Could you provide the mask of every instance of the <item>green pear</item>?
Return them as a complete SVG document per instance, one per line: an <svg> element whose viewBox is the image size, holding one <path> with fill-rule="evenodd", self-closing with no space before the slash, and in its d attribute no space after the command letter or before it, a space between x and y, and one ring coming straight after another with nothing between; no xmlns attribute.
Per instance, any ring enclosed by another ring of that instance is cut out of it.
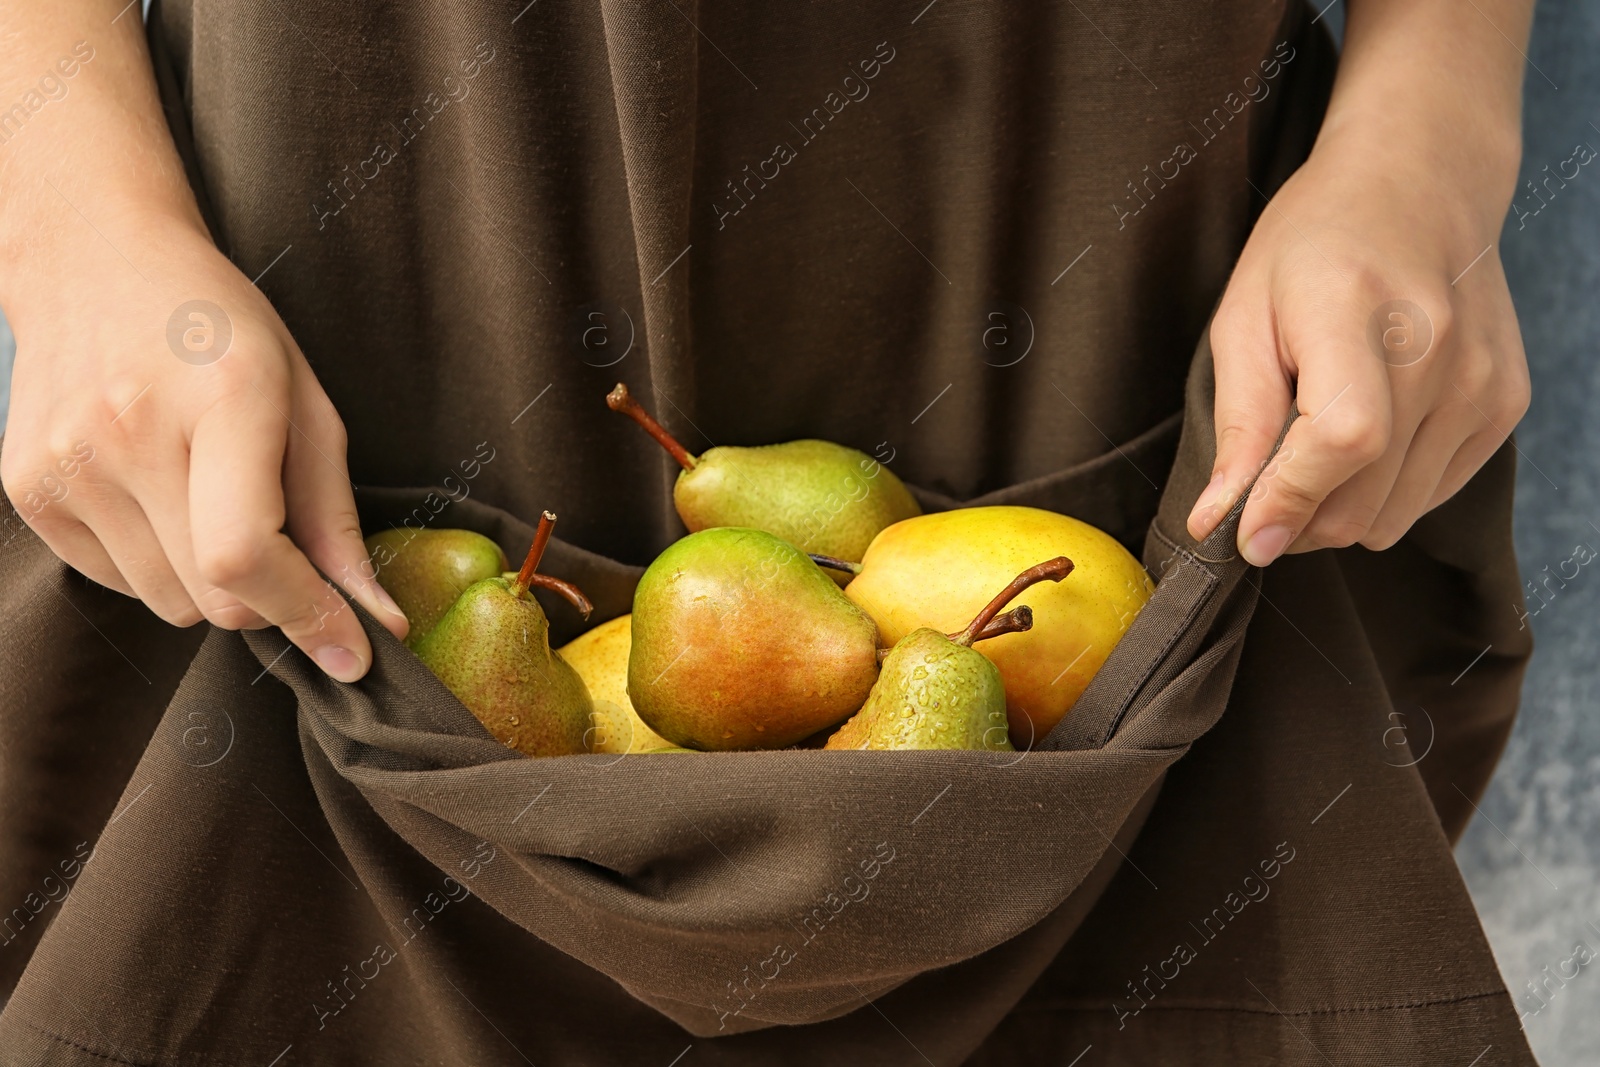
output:
<svg viewBox="0 0 1600 1067"><path fill-rule="evenodd" d="M522 571L515 577L495 576L478 581L466 589L415 649L417 656L476 717L496 739L525 755L539 757L584 753L594 707L582 677L550 646L548 620L529 589L555 517L546 512Z"/></svg>
<svg viewBox="0 0 1600 1067"><path fill-rule="evenodd" d="M919 628L899 640L885 656L880 675L863 707L829 738L825 748L832 750L864 749L885 750L947 749L1012 751L1008 728L1006 692L1000 671L988 657L971 647L976 641L1032 628L1032 611L1026 605L997 618L996 613L1031 584L1043 580L1059 581L1073 568L1070 560L1060 557L1027 570L987 605L963 632L947 635L930 628Z"/></svg>
<svg viewBox="0 0 1600 1067"><path fill-rule="evenodd" d="M405 643L413 649L442 618L463 591L477 581L503 573L510 565L497 543L475 532L457 529L417 529L401 527L382 531L366 538L366 548L376 569L376 580L390 594L411 625Z"/></svg>
<svg viewBox="0 0 1600 1067"><path fill-rule="evenodd" d="M876 630L870 618L844 596L833 580L794 546L758 529L719 527L691 534L669 547L647 568L634 593L627 693L636 712L654 732L674 744L697 750L770 749L786 747L846 718L861 706L877 677Z"/></svg>
<svg viewBox="0 0 1600 1067"><path fill-rule="evenodd" d="M681 518L691 533L714 527L746 527L766 531L806 552L858 563L877 534L896 522L921 514L920 506L893 472L860 451L826 441L808 439L755 447L719 446L693 456L665 431L620 383L606 399L609 407L634 419L684 467L674 486L674 502ZM841 574L835 578L843 585L849 576Z"/></svg>
<svg viewBox="0 0 1600 1067"><path fill-rule="evenodd" d="M886 656L879 679L862 709L828 739L826 749L969 749L1010 750L1004 688L997 668L981 654L932 629L919 629L901 640Z"/></svg>

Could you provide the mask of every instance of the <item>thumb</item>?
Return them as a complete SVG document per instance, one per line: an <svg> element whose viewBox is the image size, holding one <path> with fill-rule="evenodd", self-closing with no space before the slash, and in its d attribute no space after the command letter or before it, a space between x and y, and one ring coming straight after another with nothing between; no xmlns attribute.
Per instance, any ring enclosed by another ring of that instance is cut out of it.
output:
<svg viewBox="0 0 1600 1067"><path fill-rule="evenodd" d="M1259 302L1234 297L1234 281L1209 327L1216 386L1215 406L1216 456L1211 480L1198 499L1186 523L1191 536L1200 541L1216 528L1269 459L1292 402L1292 384L1280 357L1272 311L1264 296Z"/></svg>

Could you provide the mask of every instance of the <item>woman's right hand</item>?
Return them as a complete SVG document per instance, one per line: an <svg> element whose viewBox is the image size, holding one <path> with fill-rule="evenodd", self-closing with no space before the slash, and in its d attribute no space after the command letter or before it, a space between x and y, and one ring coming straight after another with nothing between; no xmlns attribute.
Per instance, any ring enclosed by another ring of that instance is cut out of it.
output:
<svg viewBox="0 0 1600 1067"><path fill-rule="evenodd" d="M351 682L365 674L372 656L366 634L327 574L400 637L407 621L373 579L348 480L344 426L298 347L262 293L221 254L196 220L154 211L79 225L34 248L26 274L12 277L4 296L17 341L9 424L0 458L0 483L26 523L66 562L98 583L139 598L167 622L186 627L204 618L228 630L276 625L332 677Z"/></svg>
<svg viewBox="0 0 1600 1067"><path fill-rule="evenodd" d="M371 644L331 578L399 637L408 623L374 579L354 508L342 423L286 328L258 288L217 249L203 222L162 110L137 8L120 0L56 0L51 4L13 5L0 38L0 99L47 98L0 145L0 300L17 336L9 424L0 453L0 483L22 517L63 560L93 580L144 601L159 617L184 627L205 619L229 629L276 625L331 676L350 682L364 675L371 661Z"/></svg>

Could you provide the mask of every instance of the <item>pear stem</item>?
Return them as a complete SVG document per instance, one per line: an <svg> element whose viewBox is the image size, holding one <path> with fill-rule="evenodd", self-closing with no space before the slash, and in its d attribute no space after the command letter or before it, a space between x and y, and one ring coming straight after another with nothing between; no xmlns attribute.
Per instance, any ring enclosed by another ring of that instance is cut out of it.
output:
<svg viewBox="0 0 1600 1067"><path fill-rule="evenodd" d="M1064 556L1060 556L1026 569L981 610L964 631L949 636L953 642L969 647L976 641L986 636L984 632L1003 607L1029 587L1043 580L1059 582L1071 572L1074 566L1071 560Z"/></svg>
<svg viewBox="0 0 1600 1067"><path fill-rule="evenodd" d="M809 553L809 557L820 566L845 572L855 575L859 575L863 569L861 564L817 553Z"/></svg>
<svg viewBox="0 0 1600 1067"><path fill-rule="evenodd" d="M530 550L522 565L514 584L513 593L520 598L526 591L534 577L550 539L557 516L545 510L541 516Z"/></svg>
<svg viewBox="0 0 1600 1067"><path fill-rule="evenodd" d="M588 619L593 610L593 605L581 590L574 585L561 579L542 574L532 574L529 579L529 585L545 588L557 593L571 603L579 612L584 620Z"/></svg>
<svg viewBox="0 0 1600 1067"><path fill-rule="evenodd" d="M978 636L975 640L984 640L1010 633L1024 632L1032 628L1033 622L1033 613L1031 607L1024 605L995 616ZM886 659L892 649L878 649L877 658L880 664Z"/></svg>
<svg viewBox="0 0 1600 1067"><path fill-rule="evenodd" d="M1014 609L996 615L975 639L974 643L1010 633L1026 632L1032 628L1034 619L1031 607L1027 605L1022 605Z"/></svg>
<svg viewBox="0 0 1600 1067"><path fill-rule="evenodd" d="M662 427L638 402L623 383L619 383L606 397L607 406L612 410L628 416L649 434L686 470L693 470L699 461Z"/></svg>

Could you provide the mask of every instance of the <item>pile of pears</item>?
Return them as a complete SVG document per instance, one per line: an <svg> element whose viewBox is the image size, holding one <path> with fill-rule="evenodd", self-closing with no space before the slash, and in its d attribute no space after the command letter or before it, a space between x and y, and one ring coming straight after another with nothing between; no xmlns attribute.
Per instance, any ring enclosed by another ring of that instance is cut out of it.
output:
<svg viewBox="0 0 1600 1067"><path fill-rule="evenodd" d="M557 519L546 511L520 569L515 572L498 544L469 530L401 528L366 539L380 581L412 623L406 644L498 741L528 756L670 753L787 748L1010 751L1032 746L1065 716L1154 590L1141 564L1108 534L1068 516L1026 507L976 507L926 515L894 473L860 451L817 439L689 453L619 384L605 400L652 435L682 468L673 491L677 511L690 532L655 558L637 584L631 613L598 625L558 650L550 647L548 619L530 589L551 589L587 619L592 606L575 585L537 571ZM1027 590L1030 604L1009 608Z"/></svg>

